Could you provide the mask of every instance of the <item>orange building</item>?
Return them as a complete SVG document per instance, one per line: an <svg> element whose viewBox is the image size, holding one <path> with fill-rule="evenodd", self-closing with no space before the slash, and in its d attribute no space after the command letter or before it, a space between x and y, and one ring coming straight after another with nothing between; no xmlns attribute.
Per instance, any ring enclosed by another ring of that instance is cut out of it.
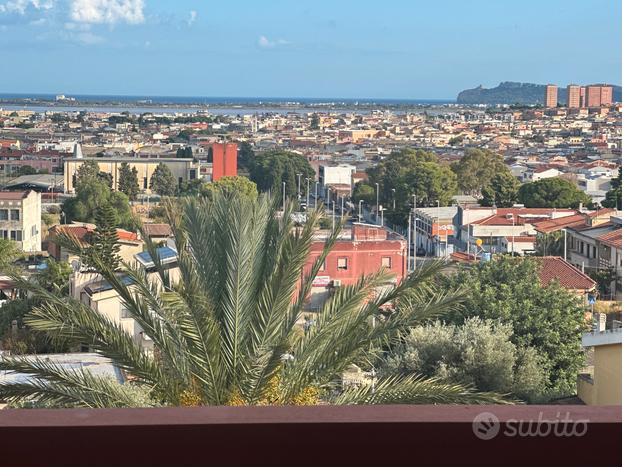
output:
<svg viewBox="0 0 622 467"><path fill-rule="evenodd" d="M557 107L558 101L558 89L556 85L548 84L545 89L545 95L544 99L545 107L549 108L553 108Z"/></svg>
<svg viewBox="0 0 622 467"><path fill-rule="evenodd" d="M577 85L568 85L567 88L567 108L578 108L582 107L581 92L582 88Z"/></svg>
<svg viewBox="0 0 622 467"><path fill-rule="evenodd" d="M236 143L214 143L212 146L213 161L212 180L214 182L225 176L237 176L237 152L238 148Z"/></svg>

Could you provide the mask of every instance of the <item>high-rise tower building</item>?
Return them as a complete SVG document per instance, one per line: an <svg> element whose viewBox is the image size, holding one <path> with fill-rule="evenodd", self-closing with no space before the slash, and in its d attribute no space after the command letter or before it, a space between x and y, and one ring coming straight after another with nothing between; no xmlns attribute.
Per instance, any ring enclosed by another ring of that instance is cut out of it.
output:
<svg viewBox="0 0 622 467"><path fill-rule="evenodd" d="M558 89L556 85L548 84L545 89L545 97L544 99L545 107L549 108L553 108L557 107L558 99Z"/></svg>
<svg viewBox="0 0 622 467"><path fill-rule="evenodd" d="M582 106L581 99L581 87L577 85L567 85L567 108L579 108Z"/></svg>

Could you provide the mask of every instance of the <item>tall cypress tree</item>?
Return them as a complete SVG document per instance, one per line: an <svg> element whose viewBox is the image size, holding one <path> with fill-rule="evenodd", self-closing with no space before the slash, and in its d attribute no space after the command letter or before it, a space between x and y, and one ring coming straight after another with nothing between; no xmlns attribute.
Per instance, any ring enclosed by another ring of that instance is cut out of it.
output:
<svg viewBox="0 0 622 467"><path fill-rule="evenodd" d="M127 195L130 201L136 201L139 190L139 184L138 179L137 172L136 168L130 169L129 164L125 162L123 162L120 167L119 172L118 190L123 193Z"/></svg>

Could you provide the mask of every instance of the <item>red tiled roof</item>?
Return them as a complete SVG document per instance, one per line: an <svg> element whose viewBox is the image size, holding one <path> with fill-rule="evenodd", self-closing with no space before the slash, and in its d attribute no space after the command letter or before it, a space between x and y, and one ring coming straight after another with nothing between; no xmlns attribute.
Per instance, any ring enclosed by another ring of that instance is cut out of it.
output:
<svg viewBox="0 0 622 467"><path fill-rule="evenodd" d="M582 214L575 214L577 215L568 216L560 218L554 219L547 219L540 221L534 223L534 226L537 231L543 233L548 233L555 232L564 228L585 225L586 217Z"/></svg>
<svg viewBox="0 0 622 467"><path fill-rule="evenodd" d="M553 281L556 281L564 288L572 290L593 290L596 286L596 282L566 261L560 257L548 256L550 257L532 257L541 262L541 267L539 273L541 284L545 286L549 284Z"/></svg>
<svg viewBox="0 0 622 467"><path fill-rule="evenodd" d="M26 192L0 192L0 200L18 200L25 199L28 195L31 192L24 191Z"/></svg>
<svg viewBox="0 0 622 467"><path fill-rule="evenodd" d="M622 248L622 227L621 229L617 229L611 232L606 233L598 237L598 240L601 242L614 247Z"/></svg>
<svg viewBox="0 0 622 467"><path fill-rule="evenodd" d="M153 237L151 236L158 237L171 236L173 235L171 226L168 224L144 224L143 229L146 236Z"/></svg>
<svg viewBox="0 0 622 467"><path fill-rule="evenodd" d="M78 240L85 241L87 234L91 233L95 230L92 226L76 225L67 224L65 225L58 225L50 229L50 234L57 234L63 232L70 234ZM138 234L136 233L127 231L123 229L116 229L119 240L126 241L139 241Z"/></svg>

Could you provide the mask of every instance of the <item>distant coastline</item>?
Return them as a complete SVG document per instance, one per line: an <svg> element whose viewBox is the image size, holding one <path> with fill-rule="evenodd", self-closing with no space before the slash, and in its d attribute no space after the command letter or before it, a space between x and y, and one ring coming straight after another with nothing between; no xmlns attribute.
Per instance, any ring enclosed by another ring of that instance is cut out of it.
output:
<svg viewBox="0 0 622 467"><path fill-rule="evenodd" d="M233 112L237 109L254 110L265 112L271 110L277 111L302 110L309 111L320 110L372 110L376 109L403 110L450 105L455 104L456 100L448 99L361 99L327 98L271 97L252 98L248 97L187 97L165 96L126 96L104 95L67 95L65 100L56 100L56 95L46 94L18 94L0 93L0 107L8 109L24 109L43 108L50 110L72 109L76 111L92 108L132 109L136 108L158 110L163 109L176 110L182 108L187 111L196 111L227 108Z"/></svg>

